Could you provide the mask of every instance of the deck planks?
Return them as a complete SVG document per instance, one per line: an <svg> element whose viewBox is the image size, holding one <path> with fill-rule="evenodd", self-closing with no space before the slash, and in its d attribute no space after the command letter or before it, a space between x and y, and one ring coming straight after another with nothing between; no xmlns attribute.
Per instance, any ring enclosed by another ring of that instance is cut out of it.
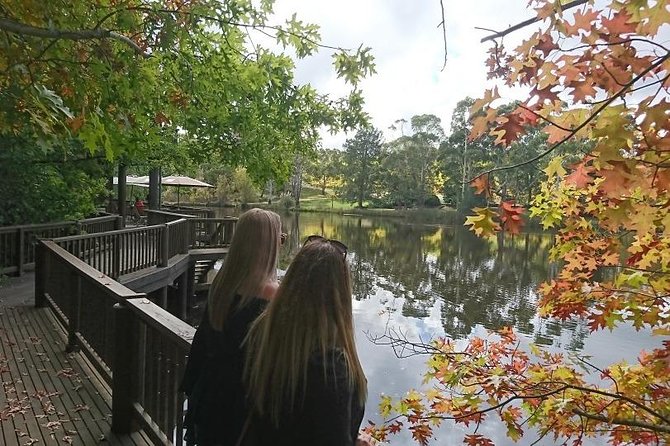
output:
<svg viewBox="0 0 670 446"><path fill-rule="evenodd" d="M66 335L49 309L26 306L0 307L0 439L6 446L43 445L90 445L95 444L131 446L152 444L148 437L142 432L121 436L111 433L111 391L84 356L79 353L64 354Z"/></svg>

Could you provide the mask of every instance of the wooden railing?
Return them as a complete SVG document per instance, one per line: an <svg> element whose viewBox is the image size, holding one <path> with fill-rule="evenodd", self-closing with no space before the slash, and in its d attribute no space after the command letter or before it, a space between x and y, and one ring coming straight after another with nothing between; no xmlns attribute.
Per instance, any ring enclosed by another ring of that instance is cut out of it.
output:
<svg viewBox="0 0 670 446"><path fill-rule="evenodd" d="M198 218L214 218L216 213L215 210L207 208L203 208L187 206L165 205L162 210L179 214L183 214L192 216Z"/></svg>
<svg viewBox="0 0 670 446"><path fill-rule="evenodd" d="M166 223L106 232L55 238L54 241L68 252L103 273L115 279L123 275L154 266L165 267L174 256L187 253L190 248L221 248L229 245L235 229L237 218L231 217L207 219L193 218L172 219L176 214L153 210L154 215L161 216L169 220Z"/></svg>
<svg viewBox="0 0 670 446"><path fill-rule="evenodd" d="M212 218L208 219L194 218L189 220L192 224L193 243L193 247L221 247L230 245L238 218L234 217L225 217L223 218Z"/></svg>
<svg viewBox="0 0 670 446"><path fill-rule="evenodd" d="M117 360L127 364L129 369L125 376L126 382L116 382L112 393L129 391L126 397L131 404L133 416L142 423L144 429L153 434L156 444L172 444L174 438L177 445L181 445L183 436L183 413L185 395L178 390L195 330L192 327L146 299L133 299L126 302L129 311L121 324L126 327L124 344L132 345L132 349L122 351Z"/></svg>
<svg viewBox="0 0 670 446"><path fill-rule="evenodd" d="M152 437L155 444L182 445L184 395L177 390L195 329L148 300L97 271L53 242L44 240L37 246L36 293L36 306L50 306L67 329L69 336L68 349L81 348L101 372L102 377L112 388L112 430L118 433L129 433L137 420Z"/></svg>
<svg viewBox="0 0 670 446"><path fill-rule="evenodd" d="M165 229L168 234L167 238L169 239L168 248L168 258L171 258L179 254L186 254L191 246L192 244L192 239L191 222L187 219L181 219L165 223Z"/></svg>
<svg viewBox="0 0 670 446"><path fill-rule="evenodd" d="M149 225L164 224L173 221L185 218L193 218L193 216L188 214L177 213L168 211L146 210L147 220L147 224Z"/></svg>
<svg viewBox="0 0 670 446"><path fill-rule="evenodd" d="M154 266L162 265L163 260L167 265L168 257L161 258L161 248L163 244L167 247L171 240L164 240L165 225L154 225L92 234L57 238L53 240L68 252L103 273L115 279L125 274Z"/></svg>
<svg viewBox="0 0 670 446"><path fill-rule="evenodd" d="M102 232L121 228L121 221L117 216L112 215L75 221L71 221L43 224L0 227L0 274L16 274L21 275L25 269L34 266L35 259L34 248L37 240L42 238L47 239L66 236L74 234Z"/></svg>

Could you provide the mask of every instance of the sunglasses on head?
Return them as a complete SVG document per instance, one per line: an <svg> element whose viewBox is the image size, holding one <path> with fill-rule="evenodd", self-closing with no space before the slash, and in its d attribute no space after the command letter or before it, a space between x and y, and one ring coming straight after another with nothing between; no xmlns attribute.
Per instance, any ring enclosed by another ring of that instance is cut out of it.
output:
<svg viewBox="0 0 670 446"><path fill-rule="evenodd" d="M337 249L337 250L344 256L345 260L348 252L348 247L343 243L337 240L332 239L328 239L322 236L318 235L311 235L306 238L304 245L316 241L322 242L326 242Z"/></svg>

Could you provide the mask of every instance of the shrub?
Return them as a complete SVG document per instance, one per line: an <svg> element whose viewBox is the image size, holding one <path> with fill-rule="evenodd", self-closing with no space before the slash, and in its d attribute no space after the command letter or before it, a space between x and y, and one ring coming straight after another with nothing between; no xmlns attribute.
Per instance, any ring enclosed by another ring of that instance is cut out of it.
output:
<svg viewBox="0 0 670 446"><path fill-rule="evenodd" d="M282 208L287 209L287 210L295 207L295 201L292 196L288 195L285 195L280 198L279 203Z"/></svg>
<svg viewBox="0 0 670 446"><path fill-rule="evenodd" d="M436 208L441 206L441 202L439 198L435 195L432 195L427 197L424 201L424 206L430 208Z"/></svg>

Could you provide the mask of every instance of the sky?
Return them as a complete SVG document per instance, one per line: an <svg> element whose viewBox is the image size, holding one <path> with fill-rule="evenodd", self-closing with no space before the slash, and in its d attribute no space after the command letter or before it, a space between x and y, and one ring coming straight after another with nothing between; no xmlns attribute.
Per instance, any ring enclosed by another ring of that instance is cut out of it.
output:
<svg viewBox="0 0 670 446"><path fill-rule="evenodd" d="M480 39L489 33L474 28L479 27L502 30L533 15L527 8L528 0L444 0L448 53L447 64L443 71L444 49L442 31L438 26L441 20L440 0L340 0L334 1L312 0L276 0L274 23L297 13L300 20L318 24L321 28L322 44L356 49L361 44L371 47L376 60L376 73L363 81L361 87L366 103L365 107L375 127L383 131L387 140L400 136L400 130L389 130L395 121L402 118L408 120L415 114L434 114L441 118L445 131L449 132L452 112L458 101L468 96L475 98L481 97L488 85L484 63L490 43L480 43ZM350 88L338 79L332 66L331 51L323 50L315 56L298 61L296 65L296 81L301 84L309 83L319 91L338 97L347 93ZM323 147L340 148L347 137L354 136L342 134L332 135L323 130ZM505 39L507 44L513 45L535 28L531 27ZM519 91L502 89L501 96L506 100L519 99Z"/></svg>

